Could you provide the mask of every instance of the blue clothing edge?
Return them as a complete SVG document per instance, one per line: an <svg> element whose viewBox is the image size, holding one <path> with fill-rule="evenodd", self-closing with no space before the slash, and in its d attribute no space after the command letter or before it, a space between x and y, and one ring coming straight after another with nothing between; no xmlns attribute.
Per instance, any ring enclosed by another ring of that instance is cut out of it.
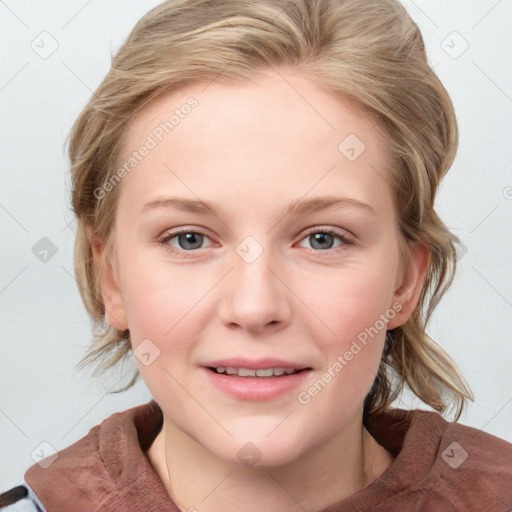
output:
<svg viewBox="0 0 512 512"><path fill-rule="evenodd" d="M13 489L16 487L24 487L27 492L25 496L19 499L12 504L0 507L1 512L48 512L33 490L23 477L21 482L16 486Z"/></svg>

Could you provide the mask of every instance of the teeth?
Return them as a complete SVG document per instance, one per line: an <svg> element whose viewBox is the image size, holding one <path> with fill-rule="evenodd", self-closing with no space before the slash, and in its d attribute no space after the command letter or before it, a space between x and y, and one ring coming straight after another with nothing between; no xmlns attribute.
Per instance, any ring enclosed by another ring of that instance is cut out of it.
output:
<svg viewBox="0 0 512 512"><path fill-rule="evenodd" d="M270 377L272 376L274 372L273 369L259 369L255 371L256 376L261 377Z"/></svg>
<svg viewBox="0 0 512 512"><path fill-rule="evenodd" d="M280 376L286 373L289 375L297 372L297 370L289 368L283 368L253 369L242 368L228 367L217 367L216 372L220 374L226 373L228 375L236 375L242 377L267 377Z"/></svg>
<svg viewBox="0 0 512 512"><path fill-rule="evenodd" d="M238 369L238 376L245 377L254 377L256 374L256 370L252 369L254 370L249 369L242 368Z"/></svg>

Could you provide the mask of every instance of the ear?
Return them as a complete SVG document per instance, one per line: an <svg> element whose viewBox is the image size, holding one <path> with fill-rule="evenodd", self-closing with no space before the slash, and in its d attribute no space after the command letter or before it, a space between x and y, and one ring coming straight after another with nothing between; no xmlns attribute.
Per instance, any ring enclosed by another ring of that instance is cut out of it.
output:
<svg viewBox="0 0 512 512"><path fill-rule="evenodd" d="M417 243L410 246L410 253L411 255L409 263L403 271L401 276L398 277L392 303L400 303L402 307L395 317L388 322L387 329L388 330L398 327L406 322L412 315L418 303L421 290L427 270L430 257L430 251L423 243Z"/></svg>
<svg viewBox="0 0 512 512"><path fill-rule="evenodd" d="M102 298L105 309L105 316L108 323L116 329L123 331L128 329L128 325L118 277L114 272L111 264L103 259L104 244L97 235L89 231L91 245L100 284Z"/></svg>

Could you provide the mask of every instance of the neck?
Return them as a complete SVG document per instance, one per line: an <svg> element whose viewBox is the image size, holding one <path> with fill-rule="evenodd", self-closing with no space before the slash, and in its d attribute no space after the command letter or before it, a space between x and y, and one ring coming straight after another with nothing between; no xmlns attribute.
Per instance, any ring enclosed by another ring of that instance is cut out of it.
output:
<svg viewBox="0 0 512 512"><path fill-rule="evenodd" d="M327 440L287 464L261 468L256 467L250 468L231 464L216 457L166 418L163 427L148 452L148 457L174 502L183 510L200 510L204 512L212 512L220 510L227 512L243 510L247 512L266 510L273 512L297 512L305 510L319 510L339 501L362 489L381 474L392 462L392 456L374 440L363 426L360 418Z"/></svg>

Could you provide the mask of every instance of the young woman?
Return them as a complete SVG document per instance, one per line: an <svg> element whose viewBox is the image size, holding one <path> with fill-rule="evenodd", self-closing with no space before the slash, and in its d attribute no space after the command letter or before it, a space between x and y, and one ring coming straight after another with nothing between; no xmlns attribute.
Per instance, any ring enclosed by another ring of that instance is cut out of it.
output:
<svg viewBox="0 0 512 512"><path fill-rule="evenodd" d="M129 356L138 364L131 386L140 375L154 398L150 403L110 416L81 440L26 470L25 483L1 495L5 507L32 503L32 510L103 511L126 510L193 511L426 511L511 510L512 445L486 433L448 421L440 415L454 405L457 419L471 392L452 360L425 334L426 322L453 279L458 238L447 229L433 208L437 187L453 161L457 144L457 128L452 104L443 86L428 65L420 32L401 5L392 0L239 1L171 0L144 15L113 60L111 69L72 128L69 150L73 183L72 204L78 219L75 270L85 304L100 333L82 362L105 370ZM435 412L393 409L390 405L405 384Z"/></svg>

